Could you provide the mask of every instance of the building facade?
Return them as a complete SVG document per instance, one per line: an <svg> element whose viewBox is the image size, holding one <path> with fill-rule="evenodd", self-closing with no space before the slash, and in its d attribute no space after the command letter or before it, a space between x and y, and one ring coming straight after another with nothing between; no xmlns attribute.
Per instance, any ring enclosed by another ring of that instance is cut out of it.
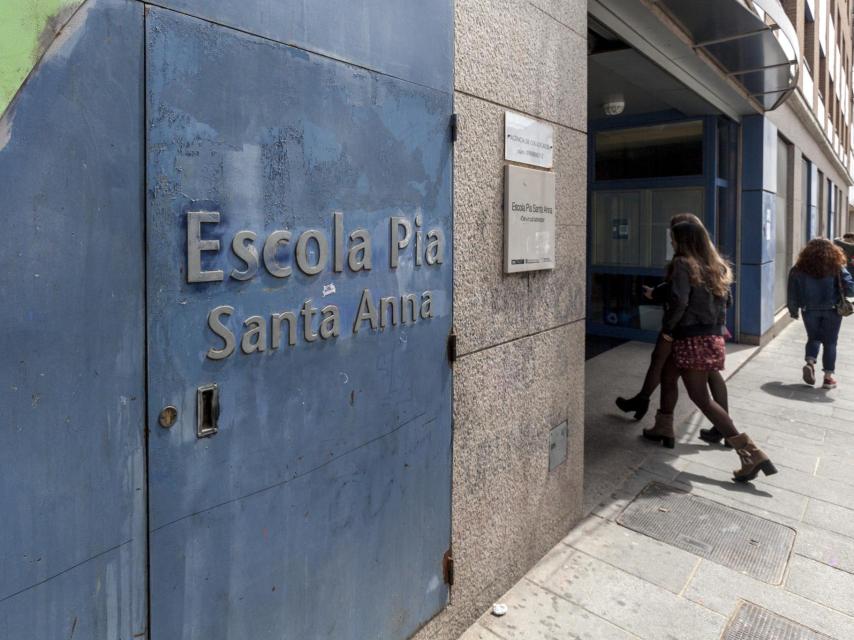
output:
<svg viewBox="0 0 854 640"><path fill-rule="evenodd" d="M801 247L813 236L837 236L847 229L847 203L851 179L851 35L850 7L844 2L650 2L644 1L589 2L591 43L588 106L590 114L590 214L588 330L593 334L624 338L653 339L660 319L660 310L643 303L639 286L659 282L668 253L666 222L671 214L688 210L701 216L736 269L736 304L730 315L730 330L738 341L757 344L769 340L788 319L784 309L786 275Z"/></svg>
<svg viewBox="0 0 854 640"><path fill-rule="evenodd" d="M0 469L0 637L183 640L290 638L454 639L548 551L583 514L585 336L651 340L662 316L640 299L641 285L660 281L668 256L667 220L687 210L701 217L738 271L730 328L737 341L767 342L784 321L784 278L800 247L812 236L842 234L851 178L851 7L844 1L459 0L438 2L213 0L29 0L0 6L0 121L0 209L7 224L0 242L0 327ZM553 187L553 231L533 243L554 250L550 268L513 273L506 266L509 174ZM508 114L546 133L547 163L508 157Z"/></svg>

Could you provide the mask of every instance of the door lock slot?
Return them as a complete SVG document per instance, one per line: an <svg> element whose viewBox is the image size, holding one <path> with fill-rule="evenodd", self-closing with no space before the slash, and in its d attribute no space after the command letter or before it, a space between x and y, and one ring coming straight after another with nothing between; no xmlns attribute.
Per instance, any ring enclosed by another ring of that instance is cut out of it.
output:
<svg viewBox="0 0 854 640"><path fill-rule="evenodd" d="M219 396L217 384L209 384L198 387L197 392L197 437L200 438L208 437L216 434L218 429L219 408Z"/></svg>

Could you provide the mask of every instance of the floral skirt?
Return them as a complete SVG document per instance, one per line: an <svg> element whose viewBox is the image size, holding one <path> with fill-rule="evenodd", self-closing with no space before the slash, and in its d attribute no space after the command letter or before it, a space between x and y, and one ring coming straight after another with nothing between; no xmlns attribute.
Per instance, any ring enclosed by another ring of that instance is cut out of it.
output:
<svg viewBox="0 0 854 640"><path fill-rule="evenodd" d="M726 350L723 336L706 335L683 338L675 340L673 344L673 357L677 367L683 369L709 371L720 371L724 369Z"/></svg>

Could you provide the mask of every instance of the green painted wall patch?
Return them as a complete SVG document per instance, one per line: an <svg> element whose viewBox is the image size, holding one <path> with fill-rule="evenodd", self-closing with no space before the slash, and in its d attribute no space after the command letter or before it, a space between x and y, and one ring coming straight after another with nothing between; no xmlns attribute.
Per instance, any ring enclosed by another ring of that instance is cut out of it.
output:
<svg viewBox="0 0 854 640"><path fill-rule="evenodd" d="M4 0L0 5L0 116L4 112L20 87L37 63L68 21L85 0Z"/></svg>

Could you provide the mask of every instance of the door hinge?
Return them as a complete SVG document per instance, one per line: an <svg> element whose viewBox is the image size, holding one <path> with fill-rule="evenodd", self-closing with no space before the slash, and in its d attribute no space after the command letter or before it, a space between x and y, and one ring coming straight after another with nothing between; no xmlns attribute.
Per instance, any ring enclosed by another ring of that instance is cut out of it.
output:
<svg viewBox="0 0 854 640"><path fill-rule="evenodd" d="M450 122L451 138L452 142L456 142L458 139L458 114L455 113L451 115Z"/></svg>
<svg viewBox="0 0 854 640"><path fill-rule="evenodd" d="M443 557L443 570L444 582L450 586L454 585L454 562L452 553L450 547L445 553Z"/></svg>
<svg viewBox="0 0 854 640"><path fill-rule="evenodd" d="M457 338L456 334L452 332L448 335L447 350L447 355L450 362L455 362L457 358Z"/></svg>

